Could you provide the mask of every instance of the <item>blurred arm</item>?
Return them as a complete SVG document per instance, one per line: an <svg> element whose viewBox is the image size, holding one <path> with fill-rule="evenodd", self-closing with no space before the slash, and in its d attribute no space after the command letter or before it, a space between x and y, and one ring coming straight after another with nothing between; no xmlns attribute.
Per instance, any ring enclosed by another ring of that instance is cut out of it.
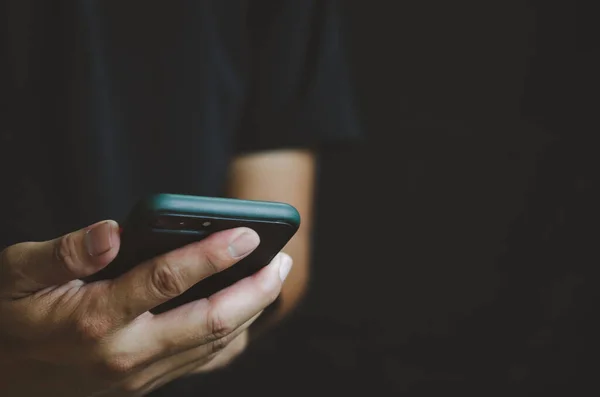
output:
<svg viewBox="0 0 600 397"><path fill-rule="evenodd" d="M228 196L243 199L276 201L285 202L295 206L300 213L302 221L299 230L283 250L293 258L294 265L283 287L280 303L275 311L270 313L268 319L264 319L264 324L267 326L280 320L298 304L304 295L309 281L310 237L312 219L314 185L315 181L315 156L310 150L276 150L243 155L235 158L231 165L228 192Z"/></svg>

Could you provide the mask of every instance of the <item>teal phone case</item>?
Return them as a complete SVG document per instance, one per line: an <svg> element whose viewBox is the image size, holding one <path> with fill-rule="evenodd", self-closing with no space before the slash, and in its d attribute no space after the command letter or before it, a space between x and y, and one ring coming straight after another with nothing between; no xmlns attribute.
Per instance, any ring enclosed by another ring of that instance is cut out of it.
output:
<svg viewBox="0 0 600 397"><path fill-rule="evenodd" d="M153 313L160 313L188 302L207 297L239 280L255 273L270 262L295 234L300 225L300 215L294 207L284 203L169 194L156 194L143 199L133 208L128 217L122 224L121 247L117 258L103 270L85 280L89 282L117 277L140 263L167 252L202 239L214 232L239 227L249 227L259 234L261 243L252 253L228 269L213 275L197 284L183 294L152 310Z"/></svg>

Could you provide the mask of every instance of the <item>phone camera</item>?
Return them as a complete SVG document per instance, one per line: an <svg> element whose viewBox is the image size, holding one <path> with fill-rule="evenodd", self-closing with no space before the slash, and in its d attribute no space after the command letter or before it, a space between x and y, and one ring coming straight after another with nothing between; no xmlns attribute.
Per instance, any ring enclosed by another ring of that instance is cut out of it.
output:
<svg viewBox="0 0 600 397"><path fill-rule="evenodd" d="M166 230L203 230L211 226L211 222L204 219L191 217L185 217L173 215L160 215L154 220L153 225L154 228Z"/></svg>

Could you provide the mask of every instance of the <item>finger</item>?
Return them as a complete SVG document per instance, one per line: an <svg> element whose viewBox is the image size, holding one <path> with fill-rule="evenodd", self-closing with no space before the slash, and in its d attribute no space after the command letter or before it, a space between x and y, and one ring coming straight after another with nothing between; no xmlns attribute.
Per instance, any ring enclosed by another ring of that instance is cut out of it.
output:
<svg viewBox="0 0 600 397"><path fill-rule="evenodd" d="M199 242L193 243L150 260L134 268L111 282L111 303L119 314L127 321L133 320L141 314L181 294L203 279L228 268L253 251L260 242L258 234L250 229L246 228L238 228L215 233Z"/></svg>
<svg viewBox="0 0 600 397"><path fill-rule="evenodd" d="M197 365L197 367L193 369L192 373L204 373L211 372L218 369L224 368L229 365L244 352L248 344L249 339L248 330L246 329L232 341L228 345L224 350L216 355L213 359L206 363Z"/></svg>
<svg viewBox="0 0 600 397"><path fill-rule="evenodd" d="M122 386L126 391L147 393L174 380L193 372L205 372L225 365L241 354L247 344L247 330L262 313L258 313L240 327L224 341L219 343L219 347L213 344L199 346L162 359L151 364L126 381Z"/></svg>
<svg viewBox="0 0 600 397"><path fill-rule="evenodd" d="M7 248L0 254L0 295L16 297L22 296L50 286L58 285L94 274L110 263L117 255L120 244L120 237L118 231L118 224L113 221L103 221L53 240L42 242L27 242L14 245Z"/></svg>
<svg viewBox="0 0 600 397"><path fill-rule="evenodd" d="M253 275L241 280L208 298L192 302L167 312L154 316L145 328L146 338L137 339L131 342L139 344L138 351L144 350L151 356L168 356L197 346L220 341L237 330L240 326L263 310L274 301L280 292L283 280L292 263L291 257L283 253L279 253L270 264Z"/></svg>

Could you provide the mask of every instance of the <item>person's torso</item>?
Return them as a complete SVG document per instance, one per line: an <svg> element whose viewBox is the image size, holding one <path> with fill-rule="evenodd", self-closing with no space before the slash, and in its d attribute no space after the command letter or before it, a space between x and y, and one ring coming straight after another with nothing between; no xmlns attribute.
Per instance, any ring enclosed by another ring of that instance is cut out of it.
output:
<svg viewBox="0 0 600 397"><path fill-rule="evenodd" d="M148 192L165 192L210 195L222 195L227 163L233 149L233 138L243 104L247 59L243 30L245 7L243 2L227 3L190 1L170 3L168 7L162 2L122 2L76 1L57 4L17 0L5 2L8 31L4 37L2 81L2 124L0 128L0 177L3 182L1 205L2 221L0 246L23 240L50 238L104 218L122 219L135 201Z"/></svg>

